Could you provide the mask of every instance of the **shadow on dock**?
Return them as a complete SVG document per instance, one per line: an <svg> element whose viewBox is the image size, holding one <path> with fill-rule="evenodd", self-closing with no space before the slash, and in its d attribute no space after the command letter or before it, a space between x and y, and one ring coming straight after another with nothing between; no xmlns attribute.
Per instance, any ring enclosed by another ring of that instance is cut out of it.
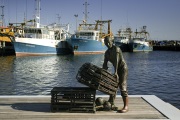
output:
<svg viewBox="0 0 180 120"><path fill-rule="evenodd" d="M16 104L12 104L11 106L13 109L26 111L39 112L50 112L50 103L14 103Z"/></svg>

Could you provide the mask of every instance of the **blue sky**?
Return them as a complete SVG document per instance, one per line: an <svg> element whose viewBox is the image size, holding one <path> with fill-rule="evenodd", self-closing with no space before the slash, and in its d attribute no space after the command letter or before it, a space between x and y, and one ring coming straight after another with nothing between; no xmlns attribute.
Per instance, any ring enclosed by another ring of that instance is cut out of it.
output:
<svg viewBox="0 0 180 120"><path fill-rule="evenodd" d="M127 26L131 27L133 31L140 28L145 25L147 26L147 30L149 31L151 39L160 40L180 40L180 0L87 0L88 4L88 23L92 23L96 20L100 19L102 15L102 19L105 20L112 19L111 27L114 34L115 35L119 29L124 28ZM70 32L73 33L76 28L76 19L73 15L78 14L78 18L79 24L84 18L84 13L85 8L84 4L86 0L41 0L41 24L50 24L58 21L57 14L61 16L60 22L64 24L69 23L70 25ZM32 19L35 13L35 0L0 0L0 5L4 6L4 15L6 26L10 22L22 22L26 13L27 15L27 19ZM2 11L0 8L0 15Z"/></svg>

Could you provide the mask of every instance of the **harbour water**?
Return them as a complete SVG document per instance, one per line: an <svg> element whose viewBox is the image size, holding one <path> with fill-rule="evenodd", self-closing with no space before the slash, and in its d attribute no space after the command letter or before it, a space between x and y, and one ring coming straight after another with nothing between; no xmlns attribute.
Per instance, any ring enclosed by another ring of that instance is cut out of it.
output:
<svg viewBox="0 0 180 120"><path fill-rule="evenodd" d="M0 95L50 95L50 92L53 87L72 87L80 87L85 85L80 84L76 79L76 75L78 71L82 64L89 62L98 66L101 67L103 63L104 54L100 54L96 55L78 55L40 56L36 56L20 57L12 56L0 57ZM123 54L126 61L129 69L128 80L128 87L129 95L156 95L156 96L180 109L180 53L173 51L155 51L144 53L145 52L135 53L128 53L124 52ZM111 64L109 64L109 71L113 73L113 68ZM97 94L104 94L98 91L97 91ZM120 94L119 90L117 94Z"/></svg>

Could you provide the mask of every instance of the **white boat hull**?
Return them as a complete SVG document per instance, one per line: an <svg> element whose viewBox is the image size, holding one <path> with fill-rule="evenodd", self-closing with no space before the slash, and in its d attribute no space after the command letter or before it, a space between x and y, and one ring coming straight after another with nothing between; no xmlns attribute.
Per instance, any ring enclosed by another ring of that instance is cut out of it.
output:
<svg viewBox="0 0 180 120"><path fill-rule="evenodd" d="M66 41L60 40L44 39L28 38L16 38L14 42L13 42L16 55L17 56L35 55L44 55L61 54L69 54L70 52L69 46Z"/></svg>

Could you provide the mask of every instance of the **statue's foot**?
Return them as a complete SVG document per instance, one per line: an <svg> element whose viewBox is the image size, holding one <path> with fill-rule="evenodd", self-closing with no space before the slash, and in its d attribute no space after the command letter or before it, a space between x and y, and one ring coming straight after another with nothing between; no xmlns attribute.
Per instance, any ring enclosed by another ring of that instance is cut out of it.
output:
<svg viewBox="0 0 180 120"><path fill-rule="evenodd" d="M129 111L129 109L127 107L120 110L117 110L118 113L125 113Z"/></svg>

